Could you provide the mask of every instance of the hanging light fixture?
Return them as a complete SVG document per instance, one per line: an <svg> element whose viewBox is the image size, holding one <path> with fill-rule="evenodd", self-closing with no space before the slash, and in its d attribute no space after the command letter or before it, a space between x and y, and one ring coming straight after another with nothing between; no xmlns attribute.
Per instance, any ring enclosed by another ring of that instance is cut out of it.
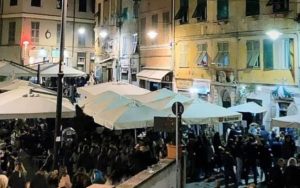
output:
<svg viewBox="0 0 300 188"><path fill-rule="evenodd" d="M273 29L268 31L267 30L266 35L267 35L273 40L275 40L279 38L282 34L282 33L277 30Z"/></svg>

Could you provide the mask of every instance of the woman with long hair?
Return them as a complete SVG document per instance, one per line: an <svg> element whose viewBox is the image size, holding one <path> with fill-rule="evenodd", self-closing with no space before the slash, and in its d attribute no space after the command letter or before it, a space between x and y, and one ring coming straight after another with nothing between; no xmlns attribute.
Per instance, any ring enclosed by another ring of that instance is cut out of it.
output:
<svg viewBox="0 0 300 188"><path fill-rule="evenodd" d="M25 188L26 182L26 178L27 172L25 168L24 167L22 162L16 162L14 171L13 172L9 178L9 180L8 184L10 187L11 188Z"/></svg>

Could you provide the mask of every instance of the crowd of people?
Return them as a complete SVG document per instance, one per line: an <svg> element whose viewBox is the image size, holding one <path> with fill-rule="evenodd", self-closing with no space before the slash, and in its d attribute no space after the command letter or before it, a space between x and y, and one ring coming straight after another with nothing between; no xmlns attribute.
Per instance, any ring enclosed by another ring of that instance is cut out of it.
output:
<svg viewBox="0 0 300 188"><path fill-rule="evenodd" d="M52 141L54 137L47 137L52 130L46 121L42 120L1 121L0 141L0 154L1 162L0 188L5 187L1 184L8 185L12 188L33 187L64 187L83 188L96 184L111 186L119 184L167 156L166 144L173 139L159 132L154 132L150 129L136 140L132 130L122 131L112 131L101 127L86 134L79 133L75 136L70 135L62 144L58 154L58 164L54 164L54 158ZM214 131L206 132L205 129L198 131L188 130L182 139L187 150L187 177L189 182L208 180L216 180L219 175L225 178L225 187L235 186L261 183L271 188L293 188L300 187L300 155L297 151L293 135L288 132L281 132L279 135L265 130L264 126L256 127L255 131L250 129L247 133L241 130L238 125L230 129L225 137ZM24 160L24 153L27 153L32 160L37 156L43 156L38 163L29 163ZM37 170L34 174L29 175L28 171ZM35 165L37 169L33 169L31 165Z"/></svg>
<svg viewBox="0 0 300 188"><path fill-rule="evenodd" d="M191 135L187 148L188 152L188 177L193 181L199 181L220 175L224 177L226 188L232 183L236 188L240 185L248 185L250 177L253 178L254 184L261 182L261 184L271 188L295 188L300 187L300 154L297 154L297 148L293 139L293 136L283 132L277 136L273 131L271 134L262 127L257 127L258 131L254 134L250 131L246 134L242 134L242 130L237 127L230 129L229 133L225 139L221 139L219 133L215 132L212 136L207 136L207 134L203 133L197 136Z"/></svg>
<svg viewBox="0 0 300 188"><path fill-rule="evenodd" d="M118 185L139 172L156 163L161 158L166 156L166 149L164 140L157 134L150 131L146 135L136 140L135 139L133 130L123 131L112 131L103 128L99 133L95 131L82 139L70 136L62 144L58 154L58 165L54 164L54 156L51 143L49 146L49 140L54 138L44 138L48 129L47 122L40 120L34 122L26 121L9 121L3 122L3 127L7 127L7 135L1 137L3 140L3 154L1 164L1 173L4 175L2 179L8 178L8 184L10 188L35 187L62 187L85 188L94 184ZM42 156L42 161L36 164L25 162L23 154L25 152L30 155L31 159ZM29 175L25 169L34 170L31 165L36 165L38 171L33 175Z"/></svg>

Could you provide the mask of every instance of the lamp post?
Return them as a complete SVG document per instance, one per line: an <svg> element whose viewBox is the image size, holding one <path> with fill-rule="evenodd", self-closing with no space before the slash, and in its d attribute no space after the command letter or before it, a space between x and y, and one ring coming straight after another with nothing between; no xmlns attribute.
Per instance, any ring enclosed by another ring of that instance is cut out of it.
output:
<svg viewBox="0 0 300 188"><path fill-rule="evenodd" d="M62 108L62 80L64 75L62 69L62 64L64 60L65 37L66 17L67 15L67 0L63 0L63 4L61 16L61 32L60 51L59 70L58 74L57 85L57 100L56 113L56 117L54 135L54 153L53 170L58 161L59 142L61 142L60 131L61 133L61 122L62 116L61 118Z"/></svg>

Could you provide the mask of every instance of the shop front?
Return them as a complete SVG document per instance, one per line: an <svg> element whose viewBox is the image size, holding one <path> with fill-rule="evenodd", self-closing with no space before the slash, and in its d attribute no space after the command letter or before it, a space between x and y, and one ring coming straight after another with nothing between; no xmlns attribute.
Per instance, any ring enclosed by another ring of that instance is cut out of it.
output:
<svg viewBox="0 0 300 188"><path fill-rule="evenodd" d="M147 89L151 91L154 91L162 88L166 88L172 90L172 86L173 72L170 70L165 70L149 69L145 69L143 70L137 74L137 78L139 82L139 86L143 88Z"/></svg>

